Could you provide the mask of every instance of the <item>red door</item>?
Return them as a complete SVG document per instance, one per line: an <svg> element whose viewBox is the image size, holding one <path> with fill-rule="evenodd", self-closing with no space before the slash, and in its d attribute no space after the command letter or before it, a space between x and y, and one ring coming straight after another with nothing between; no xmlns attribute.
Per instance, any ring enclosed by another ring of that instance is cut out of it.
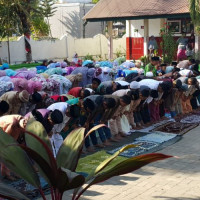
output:
<svg viewBox="0 0 200 200"><path fill-rule="evenodd" d="M133 38L129 37L128 39L127 37L127 60L137 60L142 56L144 55L144 38Z"/></svg>

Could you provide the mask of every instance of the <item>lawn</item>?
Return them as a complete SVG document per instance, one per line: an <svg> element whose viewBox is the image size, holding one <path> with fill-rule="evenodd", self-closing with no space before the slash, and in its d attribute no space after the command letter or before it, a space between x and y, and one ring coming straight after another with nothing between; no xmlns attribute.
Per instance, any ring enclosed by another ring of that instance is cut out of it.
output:
<svg viewBox="0 0 200 200"><path fill-rule="evenodd" d="M41 63L33 63L29 64L20 64L14 65L10 65L10 69L17 70L15 69L26 68L30 68L38 66L40 66Z"/></svg>

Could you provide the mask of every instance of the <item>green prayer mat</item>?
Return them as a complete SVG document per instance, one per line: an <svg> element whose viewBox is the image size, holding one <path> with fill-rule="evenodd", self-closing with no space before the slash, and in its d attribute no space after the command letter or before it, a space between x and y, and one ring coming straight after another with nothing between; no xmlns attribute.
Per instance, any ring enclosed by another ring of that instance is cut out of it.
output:
<svg viewBox="0 0 200 200"><path fill-rule="evenodd" d="M82 158L79 161L78 166L76 170L78 172L84 172L89 174L90 173L95 170L98 165L105 160L110 157L111 157L111 155L106 153L106 151L100 151L98 152L93 154ZM126 158L119 156L117 156L104 170L106 171L114 166L120 162L127 159L128 158Z"/></svg>

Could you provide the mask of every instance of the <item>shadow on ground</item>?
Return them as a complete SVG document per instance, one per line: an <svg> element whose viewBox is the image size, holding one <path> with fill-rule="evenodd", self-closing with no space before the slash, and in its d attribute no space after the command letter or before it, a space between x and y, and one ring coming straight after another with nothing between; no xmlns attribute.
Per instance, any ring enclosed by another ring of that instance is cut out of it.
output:
<svg viewBox="0 0 200 200"><path fill-rule="evenodd" d="M119 177L113 177L113 178L99 184L100 185L113 185L111 186L118 185L116 186L123 185L121 186L125 185L129 184L125 181L135 181L139 179L138 177L121 176L117 176Z"/></svg>

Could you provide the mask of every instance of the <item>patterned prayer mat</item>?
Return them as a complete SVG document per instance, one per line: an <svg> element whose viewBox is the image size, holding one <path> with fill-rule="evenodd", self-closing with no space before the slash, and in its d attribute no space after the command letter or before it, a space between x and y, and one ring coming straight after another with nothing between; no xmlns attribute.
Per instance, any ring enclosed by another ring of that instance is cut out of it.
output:
<svg viewBox="0 0 200 200"><path fill-rule="evenodd" d="M195 123L197 124L184 123L178 122L168 122L167 124L163 125L160 126L152 130L152 131L156 131L169 133L180 135L182 135L197 127L200 124Z"/></svg>
<svg viewBox="0 0 200 200"><path fill-rule="evenodd" d="M188 116L180 120L182 121L179 122L184 123L188 123L193 124L198 123L199 125L200 121L200 115L190 115L192 116Z"/></svg>
<svg viewBox="0 0 200 200"><path fill-rule="evenodd" d="M120 156L128 157L128 158L144 154L152 153L158 151L162 150L162 149L175 143L179 140L181 139L181 137L175 134L174 135L165 133L154 133L141 137L137 138L135 142L128 144L133 144L138 145L137 147L129 149L120 154ZM106 151L108 152L106 153L113 154L119 150L126 145L121 146L123 147L119 147L110 151Z"/></svg>
<svg viewBox="0 0 200 200"><path fill-rule="evenodd" d="M167 133L157 132L155 133L149 133L148 135L141 137L137 138L136 141L140 141L153 142L161 144L165 142L169 141L177 137L177 135L175 134Z"/></svg>
<svg viewBox="0 0 200 200"><path fill-rule="evenodd" d="M155 124L153 124L150 126L143 129L131 131L134 132L146 132L146 133L150 132L156 128L160 126L169 122L172 122L176 120L173 119L166 119L168 120L164 120L159 122Z"/></svg>
<svg viewBox="0 0 200 200"><path fill-rule="evenodd" d="M129 149L120 154L120 156L128 157L128 158L144 154L148 152L149 153L151 153L157 151L158 147L159 147L159 143L150 142L140 141L136 141L132 143L129 144L133 144L138 145L137 147ZM116 148L116 149L109 151L106 153L113 154L118 151L123 147L127 145L124 145L124 146Z"/></svg>
<svg viewBox="0 0 200 200"><path fill-rule="evenodd" d="M14 188L25 195L26 196L32 200L35 200L41 197L41 196L38 189L37 189L33 186L29 184L22 179L20 179L16 181L11 181L3 179L2 182L3 182L13 188ZM50 189L48 185L45 180L41 177L40 178L41 185L45 194L46 195L50 194Z"/></svg>

